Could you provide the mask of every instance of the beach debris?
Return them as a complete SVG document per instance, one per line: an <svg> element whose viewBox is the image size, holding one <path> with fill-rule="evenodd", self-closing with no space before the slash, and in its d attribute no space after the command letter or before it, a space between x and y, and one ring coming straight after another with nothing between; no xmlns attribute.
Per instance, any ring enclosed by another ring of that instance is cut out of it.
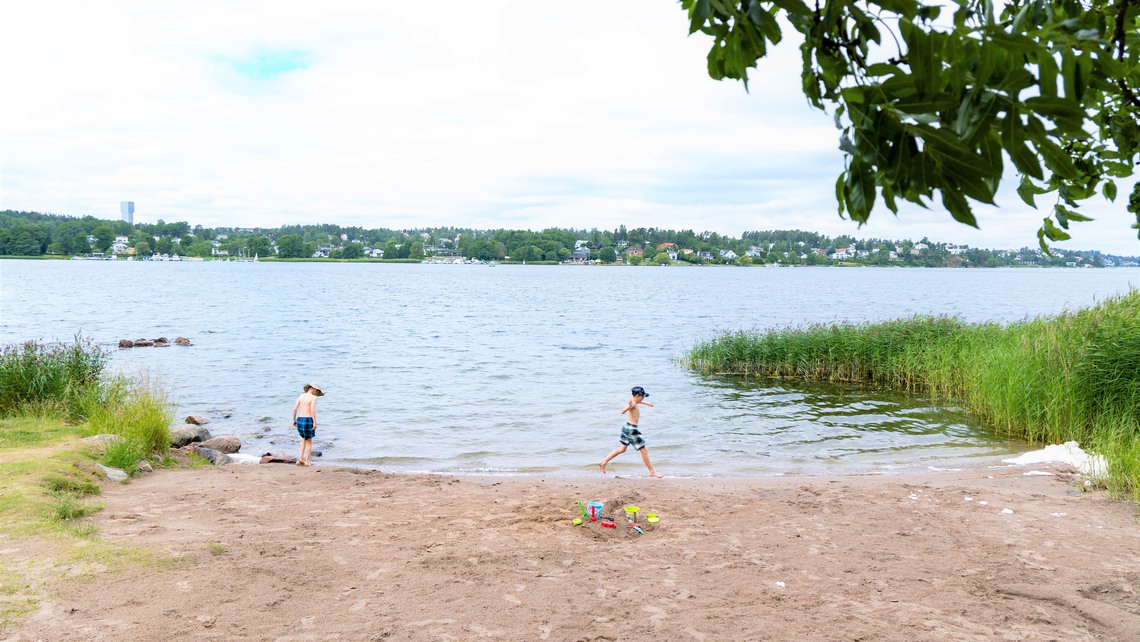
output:
<svg viewBox="0 0 1140 642"><path fill-rule="evenodd" d="M125 482L130 476L124 471L120 469L106 466L101 464L96 464L98 467L110 481L117 482Z"/></svg>
<svg viewBox="0 0 1140 642"><path fill-rule="evenodd" d="M969 501L973 501L973 498L968 496L964 498L964 501L971 502Z"/></svg>
<svg viewBox="0 0 1140 642"><path fill-rule="evenodd" d="M1014 510L1007 508L1003 508L1001 512L1001 514L1014 514Z"/></svg>
<svg viewBox="0 0 1140 642"><path fill-rule="evenodd" d="M233 463L246 465L251 464L256 464L260 463L260 456L243 453L228 453L227 456L231 459Z"/></svg>
<svg viewBox="0 0 1140 642"><path fill-rule="evenodd" d="M984 500L979 502L979 505L984 506L988 505L988 501L984 501Z"/></svg>
<svg viewBox="0 0 1140 642"><path fill-rule="evenodd" d="M201 447L212 449L225 454L230 454L238 452L241 447L241 442L236 436L224 435L222 436L216 436L200 443Z"/></svg>
<svg viewBox="0 0 1140 642"><path fill-rule="evenodd" d="M1070 441L1062 444L1049 445L1040 450L1028 452L1011 459L1002 459L1003 463L1015 465L1024 465L1046 463L1063 463L1071 465L1078 469L1081 473L1097 479L1103 478L1106 474L1107 468L1107 460L1102 456L1087 452L1081 449L1078 442Z"/></svg>
<svg viewBox="0 0 1140 642"><path fill-rule="evenodd" d="M1022 474L1028 476L1053 476L1054 473L1043 471L1037 471L1028 471Z"/></svg>
<svg viewBox="0 0 1140 642"><path fill-rule="evenodd" d="M210 420L204 417L196 415L189 415L183 420L187 424L200 425L204 425L210 423Z"/></svg>
<svg viewBox="0 0 1140 642"><path fill-rule="evenodd" d="M175 448L180 448L192 443L207 441L213 437L208 430L202 426L191 424L186 424L171 430L171 445Z"/></svg>
<svg viewBox="0 0 1140 642"><path fill-rule="evenodd" d="M1067 515L1066 513L1062 512L1054 512L1049 514L1052 516L1057 517L1063 517Z"/></svg>
<svg viewBox="0 0 1140 642"><path fill-rule="evenodd" d="M776 581L775 583L775 587L781 589L787 588L785 582L781 581Z"/></svg>

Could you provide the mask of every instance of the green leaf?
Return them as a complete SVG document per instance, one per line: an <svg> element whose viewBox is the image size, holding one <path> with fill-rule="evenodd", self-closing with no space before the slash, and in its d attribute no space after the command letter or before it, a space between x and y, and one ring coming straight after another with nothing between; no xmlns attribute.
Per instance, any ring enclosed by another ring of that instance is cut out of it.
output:
<svg viewBox="0 0 1140 642"><path fill-rule="evenodd" d="M708 20L710 13L709 0L695 0L689 10L690 18L690 34L694 33L700 30Z"/></svg>
<svg viewBox="0 0 1140 642"><path fill-rule="evenodd" d="M1106 199L1114 202L1117 194L1117 186L1113 181L1107 180L1102 187L1102 192Z"/></svg>
<svg viewBox="0 0 1140 642"><path fill-rule="evenodd" d="M1043 227L1045 236L1055 242L1068 240L1072 237L1069 234L1055 226L1051 218L1045 218Z"/></svg>
<svg viewBox="0 0 1140 642"><path fill-rule="evenodd" d="M1036 210L1035 195L1041 193L1026 176L1022 176L1020 183L1017 189L1018 194L1024 202Z"/></svg>
<svg viewBox="0 0 1140 642"><path fill-rule="evenodd" d="M961 223L977 228L977 223L965 197L952 189L945 187L941 190L943 204L950 212L954 219Z"/></svg>
<svg viewBox="0 0 1140 642"><path fill-rule="evenodd" d="M805 17L809 17L813 15L812 10L804 3L797 0L772 0L773 4L786 12L792 16Z"/></svg>

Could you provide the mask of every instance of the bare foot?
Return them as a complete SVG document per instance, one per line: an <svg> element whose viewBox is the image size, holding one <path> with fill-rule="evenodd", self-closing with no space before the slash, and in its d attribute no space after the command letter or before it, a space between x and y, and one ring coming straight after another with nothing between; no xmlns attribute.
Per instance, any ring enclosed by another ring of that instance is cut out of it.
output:
<svg viewBox="0 0 1140 642"><path fill-rule="evenodd" d="M602 462L598 462L598 466L603 474L606 474L606 464Z"/></svg>
<svg viewBox="0 0 1140 642"><path fill-rule="evenodd" d="M663 474L652 471L654 472L650 472L650 476L656 478L663 478L664 476Z"/></svg>

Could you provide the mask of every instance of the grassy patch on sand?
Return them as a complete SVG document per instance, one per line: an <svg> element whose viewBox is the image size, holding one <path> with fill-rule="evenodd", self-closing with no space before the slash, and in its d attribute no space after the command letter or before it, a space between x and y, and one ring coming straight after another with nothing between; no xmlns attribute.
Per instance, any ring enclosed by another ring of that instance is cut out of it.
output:
<svg viewBox="0 0 1140 642"><path fill-rule="evenodd" d="M700 372L879 385L954 400L995 431L1037 443L1058 443L1073 440L1107 458L1109 465L1107 484L1111 490L1140 500L1140 289L1111 299L1092 308L1008 324L969 324L950 317L920 317L870 324L827 324L765 332L731 332L695 346L681 363Z"/></svg>
<svg viewBox="0 0 1140 642"><path fill-rule="evenodd" d="M104 376L105 352L80 338L75 344L48 346L32 342L0 349L0 539L7 548L35 550L35 556L24 556L0 569L0 630L14 625L38 608L38 601L47 588L66 581L79 581L104 573L143 569L159 571L184 563L181 559L117 542L100 541L90 516L103 508L95 498L106 481L97 463L120 468L133 474L140 459L145 457L166 464L173 410L159 385L120 376ZM83 435L114 435L108 440L82 441Z"/></svg>

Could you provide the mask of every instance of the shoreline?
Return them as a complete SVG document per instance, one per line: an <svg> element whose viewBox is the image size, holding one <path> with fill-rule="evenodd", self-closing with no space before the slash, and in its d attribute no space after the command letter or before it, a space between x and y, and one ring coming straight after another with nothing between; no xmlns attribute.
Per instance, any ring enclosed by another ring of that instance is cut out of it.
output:
<svg viewBox="0 0 1140 642"><path fill-rule="evenodd" d="M164 470L146 474L125 485L104 484L104 509L91 520L103 541L151 552L155 559L141 566L47 585L36 613L0 638L14 641L167 638L247 640L681 640L772 639L979 640L1046 639L1120 640L1140 637L1140 529L1135 528L1135 506L1083 488L1082 478L1069 466L1033 465L1054 476L1023 475L1029 469L884 476L705 479L602 477L580 479L398 474L335 466L263 465ZM645 534L571 523L579 500L638 506L661 517ZM7 541L0 558L21 568L36 568L38 547Z"/></svg>

